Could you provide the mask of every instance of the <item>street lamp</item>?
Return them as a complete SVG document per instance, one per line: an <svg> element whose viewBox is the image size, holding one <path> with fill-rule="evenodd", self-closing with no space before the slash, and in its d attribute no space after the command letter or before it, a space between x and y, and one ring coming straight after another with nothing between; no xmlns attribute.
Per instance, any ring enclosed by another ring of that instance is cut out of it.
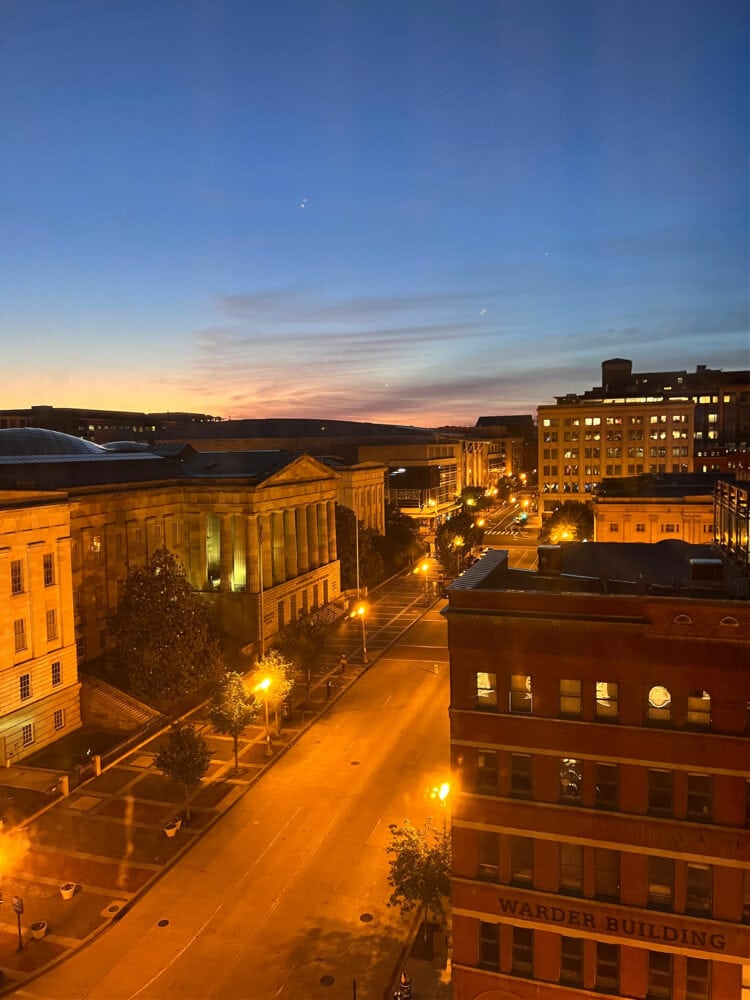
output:
<svg viewBox="0 0 750 1000"><path fill-rule="evenodd" d="M423 574L424 588L424 604L427 605L428 601L427 574L429 570L429 562L425 561L419 566L419 571Z"/></svg>
<svg viewBox="0 0 750 1000"><path fill-rule="evenodd" d="M363 654L363 664L366 665L369 663L366 642L366 629L365 624L366 610L366 606L364 602L359 602L350 617L359 619L361 623Z"/></svg>
<svg viewBox="0 0 750 1000"><path fill-rule="evenodd" d="M268 692L271 685L271 678L266 677L258 683L254 689L254 691L262 690L264 697L266 729L266 743L265 756L269 757L273 755L273 751L271 743L269 718L268 699Z"/></svg>
<svg viewBox="0 0 750 1000"><path fill-rule="evenodd" d="M440 803L442 811L443 829L444 835L447 831L447 822L446 818L447 808L447 800L451 790L450 783L444 782L439 786L433 787L430 792L430 797L434 799L438 799Z"/></svg>

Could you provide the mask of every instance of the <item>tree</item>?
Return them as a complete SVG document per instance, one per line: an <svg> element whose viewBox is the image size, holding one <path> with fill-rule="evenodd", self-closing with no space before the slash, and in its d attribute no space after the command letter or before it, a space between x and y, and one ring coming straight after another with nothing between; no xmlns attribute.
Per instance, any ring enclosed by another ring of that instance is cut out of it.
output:
<svg viewBox="0 0 750 1000"><path fill-rule="evenodd" d="M206 743L191 724L175 724L170 730L167 744L161 748L155 759L155 767L183 788L185 799L185 819L190 821L190 790L198 785L207 772L211 757L211 753Z"/></svg>
<svg viewBox="0 0 750 1000"><path fill-rule="evenodd" d="M456 575L467 554L475 546L481 544L484 536L484 530L476 524L475 518L469 513L463 512L452 517L439 528L436 539L436 554L446 573L451 576Z"/></svg>
<svg viewBox="0 0 750 1000"><path fill-rule="evenodd" d="M365 528L356 518L354 511L347 507L336 504L335 509L337 552L341 566L341 590L355 590L357 583L357 537L354 531L358 532L359 554L359 579L361 587L371 587L382 581L385 574L385 566L374 540L381 537L373 529Z"/></svg>
<svg viewBox="0 0 750 1000"><path fill-rule="evenodd" d="M412 564L423 554L425 547L420 537L418 522L394 507L389 507L386 514L385 535L373 534L372 544L383 560L386 575L391 575Z"/></svg>
<svg viewBox="0 0 750 1000"><path fill-rule="evenodd" d="M310 699L310 687L312 674L320 670L330 641L330 625L313 616L302 613L285 627L277 638L279 651L286 659L291 661L295 668L306 680L306 700Z"/></svg>
<svg viewBox="0 0 750 1000"><path fill-rule="evenodd" d="M594 527L594 515L590 504L567 500L560 504L549 518L543 522L539 535L539 544L557 544L567 541L581 541L592 538Z"/></svg>
<svg viewBox="0 0 750 1000"><path fill-rule="evenodd" d="M259 703L246 689L243 676L236 672L228 672L214 691L208 709L208 717L218 732L232 737L234 748L235 770L238 770L238 738L259 712Z"/></svg>
<svg viewBox="0 0 750 1000"><path fill-rule="evenodd" d="M134 568L127 578L116 614L110 619L109 630L116 643L110 658L111 665L133 694L162 708L169 707L183 698L200 690L223 673L224 667L208 604L192 588L179 561L170 551L163 547L155 552L146 566Z"/></svg>
<svg viewBox="0 0 750 1000"><path fill-rule="evenodd" d="M393 856L389 862L390 870L388 881L393 890L387 905L400 907L402 915L411 912L418 907L423 910L423 921L425 938L427 934L427 922L430 909L437 916L444 915L444 901L450 894L450 878L451 856L450 837L446 830L438 830L429 818L420 828L415 827L407 820L402 827L390 823L391 841L385 851Z"/></svg>
<svg viewBox="0 0 750 1000"><path fill-rule="evenodd" d="M465 486L462 491L460 497L463 508L471 513L491 507L493 502L492 498L487 496L485 488L478 486Z"/></svg>
<svg viewBox="0 0 750 1000"><path fill-rule="evenodd" d="M255 668L248 678L248 687L274 711L276 733L280 732L279 710L283 701L291 692L294 682L294 665L277 649L271 649L257 663ZM263 683L268 680L268 684Z"/></svg>

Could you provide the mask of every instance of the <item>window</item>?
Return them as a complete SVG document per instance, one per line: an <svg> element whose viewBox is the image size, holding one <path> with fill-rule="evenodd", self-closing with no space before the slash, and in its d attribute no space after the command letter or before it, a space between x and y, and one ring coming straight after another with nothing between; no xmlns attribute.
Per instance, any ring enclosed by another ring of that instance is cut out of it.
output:
<svg viewBox="0 0 750 1000"><path fill-rule="evenodd" d="M671 1000L673 993L673 955L669 952L662 952L648 951L647 978L647 1000Z"/></svg>
<svg viewBox="0 0 750 1000"><path fill-rule="evenodd" d="M565 985L576 986L583 986L583 940L579 938L561 936L561 943L560 982Z"/></svg>
<svg viewBox="0 0 750 1000"><path fill-rule="evenodd" d="M46 611L46 627L47 641L49 642L57 639L57 628L56 609L50 609Z"/></svg>
<svg viewBox="0 0 750 1000"><path fill-rule="evenodd" d="M511 753L511 796L530 797L532 793L532 755Z"/></svg>
<svg viewBox="0 0 750 1000"><path fill-rule="evenodd" d="M99 560L101 558L102 550L102 543L100 535L93 535L90 544L90 550L95 560Z"/></svg>
<svg viewBox="0 0 750 1000"><path fill-rule="evenodd" d="M664 723L667 724L671 722L671 692L665 687L656 685L649 689L647 705L647 717L650 722Z"/></svg>
<svg viewBox="0 0 750 1000"><path fill-rule="evenodd" d="M33 724L29 723L22 726L22 746L25 747L31 745L34 741Z"/></svg>
<svg viewBox="0 0 750 1000"><path fill-rule="evenodd" d="M19 693L21 701L31 698L31 679L30 674L24 674L19 676Z"/></svg>
<svg viewBox="0 0 750 1000"><path fill-rule="evenodd" d="M14 647L16 653L26 649L25 619L16 619L13 624L14 632Z"/></svg>
<svg viewBox="0 0 750 1000"><path fill-rule="evenodd" d="M479 926L479 967L486 969L497 971L499 970L499 928L497 924L480 921Z"/></svg>
<svg viewBox="0 0 750 1000"><path fill-rule="evenodd" d="M80 660L85 658L86 654L86 642L85 637L80 636L76 638L76 648L77 658Z"/></svg>
<svg viewBox="0 0 750 1000"><path fill-rule="evenodd" d="M477 754L477 767L476 790L479 792L497 794L497 779L498 775L497 752L490 750L480 750Z"/></svg>
<svg viewBox="0 0 750 1000"><path fill-rule="evenodd" d="M54 558L53 554L45 554L43 557L43 572L44 586L47 587L55 585Z"/></svg>
<svg viewBox="0 0 750 1000"><path fill-rule="evenodd" d="M711 698L709 693L703 690L697 690L689 693L688 698L688 704L687 721L689 726L705 727L709 727L711 718Z"/></svg>
<svg viewBox="0 0 750 1000"><path fill-rule="evenodd" d="M523 927L512 927L512 973L520 975L533 976L533 930Z"/></svg>
<svg viewBox="0 0 750 1000"><path fill-rule="evenodd" d="M745 869L743 877L744 881L743 892L743 922L750 922L750 869Z"/></svg>
<svg viewBox="0 0 750 1000"><path fill-rule="evenodd" d="M581 680L567 680L561 679L559 683L559 713L561 716L580 717L582 712Z"/></svg>
<svg viewBox="0 0 750 1000"><path fill-rule="evenodd" d="M82 594L80 588L76 588L73 592L73 601L74 613L76 617L80 617L82 614Z"/></svg>
<svg viewBox="0 0 750 1000"><path fill-rule="evenodd" d="M510 836L510 855L511 867L510 878L512 884L531 886L533 878L533 839L528 837Z"/></svg>
<svg viewBox="0 0 750 1000"><path fill-rule="evenodd" d="M61 661L54 661L51 665L51 682L53 687L61 685L62 676L61 667Z"/></svg>
<svg viewBox="0 0 750 1000"><path fill-rule="evenodd" d="M612 533L618 533L619 531L619 524L615 523L610 523L609 526L609 532Z"/></svg>
<svg viewBox="0 0 750 1000"><path fill-rule="evenodd" d="M499 835L490 831L478 830L477 835L477 877L483 881L498 882Z"/></svg>
<svg viewBox="0 0 750 1000"><path fill-rule="evenodd" d="M23 565L21 560L13 560L11 563L11 592L13 595L22 593L24 589L23 578Z"/></svg>
<svg viewBox="0 0 750 1000"><path fill-rule="evenodd" d="M594 858L595 872L595 885L594 892L596 897L614 900L620 900L620 851L601 848L595 848Z"/></svg>
<svg viewBox="0 0 750 1000"><path fill-rule="evenodd" d="M580 804L582 800L582 761L571 758L561 758L559 762L559 791L560 801L575 804Z"/></svg>
<svg viewBox="0 0 750 1000"><path fill-rule="evenodd" d="M648 859L648 906L661 909L669 910L673 909L674 895L674 859L651 855Z"/></svg>
<svg viewBox="0 0 750 1000"><path fill-rule="evenodd" d="M711 981L710 977L711 965L709 960L692 957L688 957L686 965L686 983L685 1000L709 1000L711 993Z"/></svg>
<svg viewBox="0 0 750 1000"><path fill-rule="evenodd" d="M478 672L475 675L475 691L476 707L481 710L497 711L497 692L496 673Z"/></svg>
<svg viewBox="0 0 750 1000"><path fill-rule="evenodd" d="M596 707L595 714L597 719L609 721L617 721L618 717L618 683L596 681Z"/></svg>
<svg viewBox="0 0 750 1000"><path fill-rule="evenodd" d="M671 816L673 812L673 779L672 772L654 769L648 769L648 813L652 815Z"/></svg>
<svg viewBox="0 0 750 1000"><path fill-rule="evenodd" d="M713 776L708 774L693 774L689 773L687 777L687 802L686 815L688 819L699 821L711 821L713 814Z"/></svg>
<svg viewBox="0 0 750 1000"><path fill-rule="evenodd" d="M686 912L697 915L710 916L712 911L712 870L710 866L688 863L687 872Z"/></svg>
<svg viewBox="0 0 750 1000"><path fill-rule="evenodd" d="M616 992L619 988L619 946L597 942L596 947L596 974L595 987L606 992Z"/></svg>
<svg viewBox="0 0 750 1000"><path fill-rule="evenodd" d="M59 730L64 728L64 709L54 710L53 719L53 725L55 730Z"/></svg>
<svg viewBox="0 0 750 1000"><path fill-rule="evenodd" d="M581 895L583 882L583 849L580 844L561 842L559 846L559 860L560 866L559 891L566 894Z"/></svg>
<svg viewBox="0 0 750 1000"><path fill-rule="evenodd" d="M619 765L596 762L595 806L602 809L617 809L619 804Z"/></svg>
<svg viewBox="0 0 750 1000"><path fill-rule="evenodd" d="M635 525L635 529L636 533L645 533L646 529L646 524L642 522L637 522Z"/></svg>
<svg viewBox="0 0 750 1000"><path fill-rule="evenodd" d="M510 679L509 710L511 712L531 713L532 709L531 677L526 675L512 675Z"/></svg>

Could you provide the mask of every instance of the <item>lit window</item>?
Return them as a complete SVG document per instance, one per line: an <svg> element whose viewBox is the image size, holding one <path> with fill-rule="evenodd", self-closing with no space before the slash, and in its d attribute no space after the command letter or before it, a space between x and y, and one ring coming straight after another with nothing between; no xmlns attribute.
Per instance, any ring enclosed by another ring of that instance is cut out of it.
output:
<svg viewBox="0 0 750 1000"><path fill-rule="evenodd" d="M509 711L521 713L532 713L531 677L527 675L512 675L510 679Z"/></svg>
<svg viewBox="0 0 750 1000"><path fill-rule="evenodd" d="M581 681L573 679L561 679L559 683L560 715L574 717L580 717L582 710Z"/></svg>
<svg viewBox="0 0 750 1000"><path fill-rule="evenodd" d="M617 721L618 717L618 683L597 681L596 684L596 718L612 721Z"/></svg>
<svg viewBox="0 0 750 1000"><path fill-rule="evenodd" d="M475 675L475 691L476 707L479 709L497 711L497 694L496 673L478 672Z"/></svg>
<svg viewBox="0 0 750 1000"><path fill-rule="evenodd" d="M697 690L689 693L688 698L688 706L687 719L688 725L702 727L709 727L711 720L711 698L709 693L704 690Z"/></svg>
<svg viewBox="0 0 750 1000"><path fill-rule="evenodd" d="M657 685L653 687L649 690L647 707L648 719L653 722L669 723L671 720L671 695L669 690L665 687Z"/></svg>
<svg viewBox="0 0 750 1000"><path fill-rule="evenodd" d="M583 784L582 773L582 761L571 758L561 758L559 764L560 800L564 802L580 804L582 799L582 788Z"/></svg>

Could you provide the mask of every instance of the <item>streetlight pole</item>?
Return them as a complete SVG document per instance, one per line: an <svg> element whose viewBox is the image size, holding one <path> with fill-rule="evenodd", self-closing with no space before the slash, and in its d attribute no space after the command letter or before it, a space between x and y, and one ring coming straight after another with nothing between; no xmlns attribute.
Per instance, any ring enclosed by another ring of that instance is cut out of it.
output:
<svg viewBox="0 0 750 1000"><path fill-rule="evenodd" d="M266 743L265 756L269 757L273 755L273 751L271 743L270 730L268 699L268 691L271 684L271 679L266 677L256 685L255 691L259 689L263 691L264 697L266 732Z"/></svg>
<svg viewBox="0 0 750 1000"><path fill-rule="evenodd" d="M261 519L262 515L259 515L258 525L259 551L258 561L259 577L259 640L260 658L262 659L264 655L264 591L263 568L263 532Z"/></svg>
<svg viewBox="0 0 750 1000"><path fill-rule="evenodd" d="M363 664L368 665L368 655L366 645L366 638L365 615L364 608L361 602L360 579L359 537L359 522L355 511L355 546L357 605L357 612L360 617L361 622L363 653Z"/></svg>

